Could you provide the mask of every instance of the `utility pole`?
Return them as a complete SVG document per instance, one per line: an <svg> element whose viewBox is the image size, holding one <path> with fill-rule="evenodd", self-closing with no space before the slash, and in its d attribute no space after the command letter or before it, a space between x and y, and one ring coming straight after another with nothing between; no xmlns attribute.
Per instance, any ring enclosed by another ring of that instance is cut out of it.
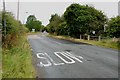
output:
<svg viewBox="0 0 120 80"><path fill-rule="evenodd" d="M3 16L4 20L4 36L6 40L6 17L5 13L6 15L5 8L5 0L3 0L3 14L4 18Z"/></svg>
<svg viewBox="0 0 120 80"><path fill-rule="evenodd" d="M19 0L18 0L17 11L17 20L19 20Z"/></svg>
<svg viewBox="0 0 120 80"><path fill-rule="evenodd" d="M120 16L120 0L118 3L118 16Z"/></svg>

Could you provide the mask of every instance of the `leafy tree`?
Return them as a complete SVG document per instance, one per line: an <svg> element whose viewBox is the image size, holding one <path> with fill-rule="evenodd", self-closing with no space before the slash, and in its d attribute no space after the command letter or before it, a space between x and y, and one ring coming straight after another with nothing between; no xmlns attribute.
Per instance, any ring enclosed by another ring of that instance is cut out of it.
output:
<svg viewBox="0 0 120 80"><path fill-rule="evenodd" d="M49 32L52 33L57 33L57 31L58 27L61 22L62 21L60 16L57 15L59 14L55 14L51 15L51 17L49 21L50 23L48 25L49 28L48 29Z"/></svg>
<svg viewBox="0 0 120 80"><path fill-rule="evenodd" d="M65 21L63 22L61 22L58 27L57 31L57 35L68 35L69 34L68 31L68 27Z"/></svg>
<svg viewBox="0 0 120 80"><path fill-rule="evenodd" d="M30 23L32 21L36 21L37 20L35 16L34 15L30 15L29 17L28 15L27 22L28 23Z"/></svg>
<svg viewBox="0 0 120 80"><path fill-rule="evenodd" d="M42 27L42 22L36 19L37 18L33 15L29 15L31 16L28 16L26 24L26 27L31 31L33 29L37 30L35 31L40 31L40 30Z"/></svg>
<svg viewBox="0 0 120 80"><path fill-rule="evenodd" d="M107 19L105 15L104 16L103 12L99 11L92 7L89 7L87 4L86 6L77 4L72 4L68 7L67 7L66 11L64 13L65 20L67 23L68 27L69 35L75 37L79 37L79 34L86 34L84 33L90 34L93 30L97 32L97 34L101 32L102 29L102 32L104 28L104 24L105 24Z"/></svg>
<svg viewBox="0 0 120 80"><path fill-rule="evenodd" d="M116 16L118 17L112 18L111 19L108 23L107 31L109 35L109 36L114 37L118 37L116 38L120 37L120 16Z"/></svg>
<svg viewBox="0 0 120 80"><path fill-rule="evenodd" d="M0 10L0 30L2 27L2 12Z"/></svg>

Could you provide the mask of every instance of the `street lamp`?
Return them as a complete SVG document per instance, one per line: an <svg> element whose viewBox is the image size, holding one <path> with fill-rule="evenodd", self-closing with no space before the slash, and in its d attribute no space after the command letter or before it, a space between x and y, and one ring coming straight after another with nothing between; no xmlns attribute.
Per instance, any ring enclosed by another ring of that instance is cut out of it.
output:
<svg viewBox="0 0 120 80"><path fill-rule="evenodd" d="M25 24L25 20L26 18L24 16L23 23L24 24ZM28 14L28 12L25 12L25 14Z"/></svg>

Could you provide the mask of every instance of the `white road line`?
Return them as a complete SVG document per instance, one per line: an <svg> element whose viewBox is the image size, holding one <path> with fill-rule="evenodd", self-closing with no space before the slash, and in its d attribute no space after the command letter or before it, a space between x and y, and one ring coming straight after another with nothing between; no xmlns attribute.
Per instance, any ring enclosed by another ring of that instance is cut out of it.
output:
<svg viewBox="0 0 120 80"><path fill-rule="evenodd" d="M41 53L37 53L36 56L37 54L37 58L45 59L47 63L48 64L42 64L44 63L40 62L40 65L46 67L53 65L52 64L46 57L42 57L39 55L45 56L45 54Z"/></svg>
<svg viewBox="0 0 120 80"><path fill-rule="evenodd" d="M81 60L76 57L78 57L82 59L83 59L83 57L75 55L72 54L66 51L67 52L63 52L64 54L78 61L79 62L83 63L83 61L81 61Z"/></svg>
<svg viewBox="0 0 120 80"><path fill-rule="evenodd" d="M45 54L51 61L54 65L64 65L64 63L55 63L53 59L46 53Z"/></svg>
<svg viewBox="0 0 120 80"><path fill-rule="evenodd" d="M66 64L72 64L75 63L75 61L81 62L80 63L83 63L83 61L81 59L85 59L82 56L79 56L72 53L72 54L69 52L66 51L65 52L54 52L54 53L56 56L61 59L64 63L61 62L61 63L57 63L47 53L38 53L36 54L37 55L37 58L43 59L42 60L46 61L47 63L40 62L39 64L36 65L41 66L41 67L49 67L49 66L55 65L56 66L56 65L64 65L66 63ZM61 57L64 56L65 58ZM60 55L60 54L62 54ZM63 55L61 56L61 55Z"/></svg>
<svg viewBox="0 0 120 80"><path fill-rule="evenodd" d="M69 57L67 56L62 52L54 52L54 54L66 63L68 64L72 64L76 62L75 61ZM67 61L58 54L61 54L70 60L70 62Z"/></svg>

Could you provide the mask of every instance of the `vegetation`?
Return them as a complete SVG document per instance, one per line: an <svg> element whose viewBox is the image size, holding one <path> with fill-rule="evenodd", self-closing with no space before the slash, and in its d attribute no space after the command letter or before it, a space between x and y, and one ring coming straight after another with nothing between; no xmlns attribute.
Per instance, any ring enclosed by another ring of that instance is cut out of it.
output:
<svg viewBox="0 0 120 80"><path fill-rule="evenodd" d="M2 79L2 32L0 30L0 79ZM2 19L1 21L2 17L1 12L0 13L0 29L2 29Z"/></svg>
<svg viewBox="0 0 120 80"><path fill-rule="evenodd" d="M33 28L34 29L37 31L40 31L41 30L43 26L41 21L37 20L35 16L33 15L29 15L31 16L28 16L26 24L26 26L31 32Z"/></svg>
<svg viewBox="0 0 120 80"><path fill-rule="evenodd" d="M111 39L104 39L100 41L90 40L89 41L87 40L74 38L69 36L61 36L51 35L52 34L48 35L48 36L59 39L68 40L74 42L81 42L94 45L103 47L108 48L110 48L118 50L119 49L120 51L120 42L113 42L111 37Z"/></svg>
<svg viewBox="0 0 120 80"><path fill-rule="evenodd" d="M118 49L120 41L119 40L120 36L119 32L120 34L120 16L115 17L110 19L109 21L106 16L103 12L98 10L93 7L91 7L87 5L82 5L78 4L74 3L76 4L72 4L66 8L66 10L62 16L58 16L58 14L52 14L50 20L49 19L49 23L45 28L49 33L60 36L70 36L66 38L72 38L70 37L77 39L75 38L80 38L80 35L85 36L89 35L93 36L93 38L97 36L102 36L102 38L104 37L108 38L107 37L110 39L104 39L98 42L99 41L95 41L89 40L91 41L83 40L77 40L79 41L87 43L94 44L99 46L103 46L111 48ZM114 37L118 38L117 39L113 40L111 39Z"/></svg>
<svg viewBox="0 0 120 80"><path fill-rule="evenodd" d="M107 31L109 36L110 35L111 37L115 37L119 38L120 36L120 16L116 16L118 17L111 18L110 22L109 20Z"/></svg>
<svg viewBox="0 0 120 80"><path fill-rule="evenodd" d="M60 16L57 15L59 14L53 14L55 15L51 15L51 19L49 21L51 22L48 24L49 28L48 30L50 33L54 33L57 32L57 27L58 29L60 22L61 24L61 20Z"/></svg>
<svg viewBox="0 0 120 80"><path fill-rule="evenodd" d="M17 40L17 46L13 47L10 49L4 49L3 47L2 57L2 61L3 65L2 70L3 71L2 78L34 78L35 76L35 71L33 67L32 62L31 50L28 42L27 39L26 35L24 33L24 36L20 36L22 37L18 39L20 40Z"/></svg>
<svg viewBox="0 0 120 80"><path fill-rule="evenodd" d="M103 46L116 49L117 49L119 45L120 48L120 41L114 42L113 43L112 39L105 39L98 42L99 41L93 41L91 40L89 41L81 39L82 40L76 39L81 35L92 35L97 36L105 34L109 37L113 37L120 38L120 16L115 17L108 21L107 17L105 16L103 12L96 9L87 5L73 4L72 4L66 8L66 10L62 16L60 16L57 14L52 14L50 20L49 19L49 24L45 27L43 26L41 21L37 20L35 16L33 15L28 16L27 21L25 26L21 24L21 22L15 19L13 14L10 12L0 12L0 21L0 29L2 28L2 34L3 32L2 38L2 42L3 52L1 56L3 57L3 78L30 78L34 77L34 70L31 63L31 58L32 60L30 48L26 37L26 32L30 31L33 29L35 29L37 31L43 31L45 30L52 34L59 35L63 35L61 36L56 36L50 35L53 37L61 39L65 39L73 41L82 42L92 44L99 46ZM106 33L104 29L104 28L106 24ZM93 31L95 31L95 34L93 34ZM65 36L69 36L70 37L65 37ZM29 34L33 34L35 33L31 33ZM2 27L4 26L6 26L7 27ZM6 22L6 24L3 23ZM1 48L0 50L1 52ZM1 62L0 65L1 66Z"/></svg>
<svg viewBox="0 0 120 80"><path fill-rule="evenodd" d="M46 28L49 33L53 33L59 35L67 35L72 37L79 38L80 35L87 35L98 36L102 36L106 37L106 36L110 37L114 37L118 38L120 37L119 32L120 34L120 16L115 17L108 21L107 17L106 16L102 11L97 10L93 7L90 7L87 5L71 4L70 6L66 8L66 10L62 16L60 16L57 14L52 14L50 19L49 22L49 23ZM94 30L95 34L93 34L93 32Z"/></svg>
<svg viewBox="0 0 120 80"><path fill-rule="evenodd" d="M34 69L33 69L31 53L30 47L27 41L27 38L26 33L28 30L27 28L20 23L20 21L17 21L12 14L13 13L7 12L2 12L2 23L1 21L2 26L5 26L4 23L5 19L6 21L6 28L4 27L2 29L3 34L2 39L2 63L3 61L2 70L3 72L2 77L5 78L33 78L35 73Z"/></svg>
<svg viewBox="0 0 120 80"><path fill-rule="evenodd" d="M96 35L100 35L104 33L104 26L107 22L107 18L102 11L96 10L95 8L91 7L87 6L89 5L84 6L86 5L72 4L70 6L66 8L66 10L62 16L61 17L56 14L51 16L50 22L47 27L48 27L48 31L50 31L52 33L57 33L59 35L68 35L74 37L78 37L81 35L79 34L86 35L84 34L91 35L92 35L92 33L94 30Z"/></svg>
<svg viewBox="0 0 120 80"><path fill-rule="evenodd" d="M6 20L6 30L5 27L2 28L3 35L2 38L2 43L4 48L10 48L14 46L17 46L16 43L20 36L26 32L27 32L27 28L24 27L20 22L20 21L15 20L15 19L12 14L13 13L7 12L3 12L2 15L3 13L2 18L2 25L4 26L4 17Z"/></svg>
<svg viewBox="0 0 120 80"><path fill-rule="evenodd" d="M66 10L64 13L65 20L67 23L69 27L68 26L69 31L69 35L73 37L79 37L80 34L91 34L93 30L94 31L97 32L95 33L99 35L99 34L103 33L104 29L104 24L106 23L107 19L105 15L100 11L95 9L95 8L87 6L86 4L86 6L77 4L71 4Z"/></svg>
<svg viewBox="0 0 120 80"><path fill-rule="evenodd" d="M0 45L0 79L2 79L2 49Z"/></svg>

